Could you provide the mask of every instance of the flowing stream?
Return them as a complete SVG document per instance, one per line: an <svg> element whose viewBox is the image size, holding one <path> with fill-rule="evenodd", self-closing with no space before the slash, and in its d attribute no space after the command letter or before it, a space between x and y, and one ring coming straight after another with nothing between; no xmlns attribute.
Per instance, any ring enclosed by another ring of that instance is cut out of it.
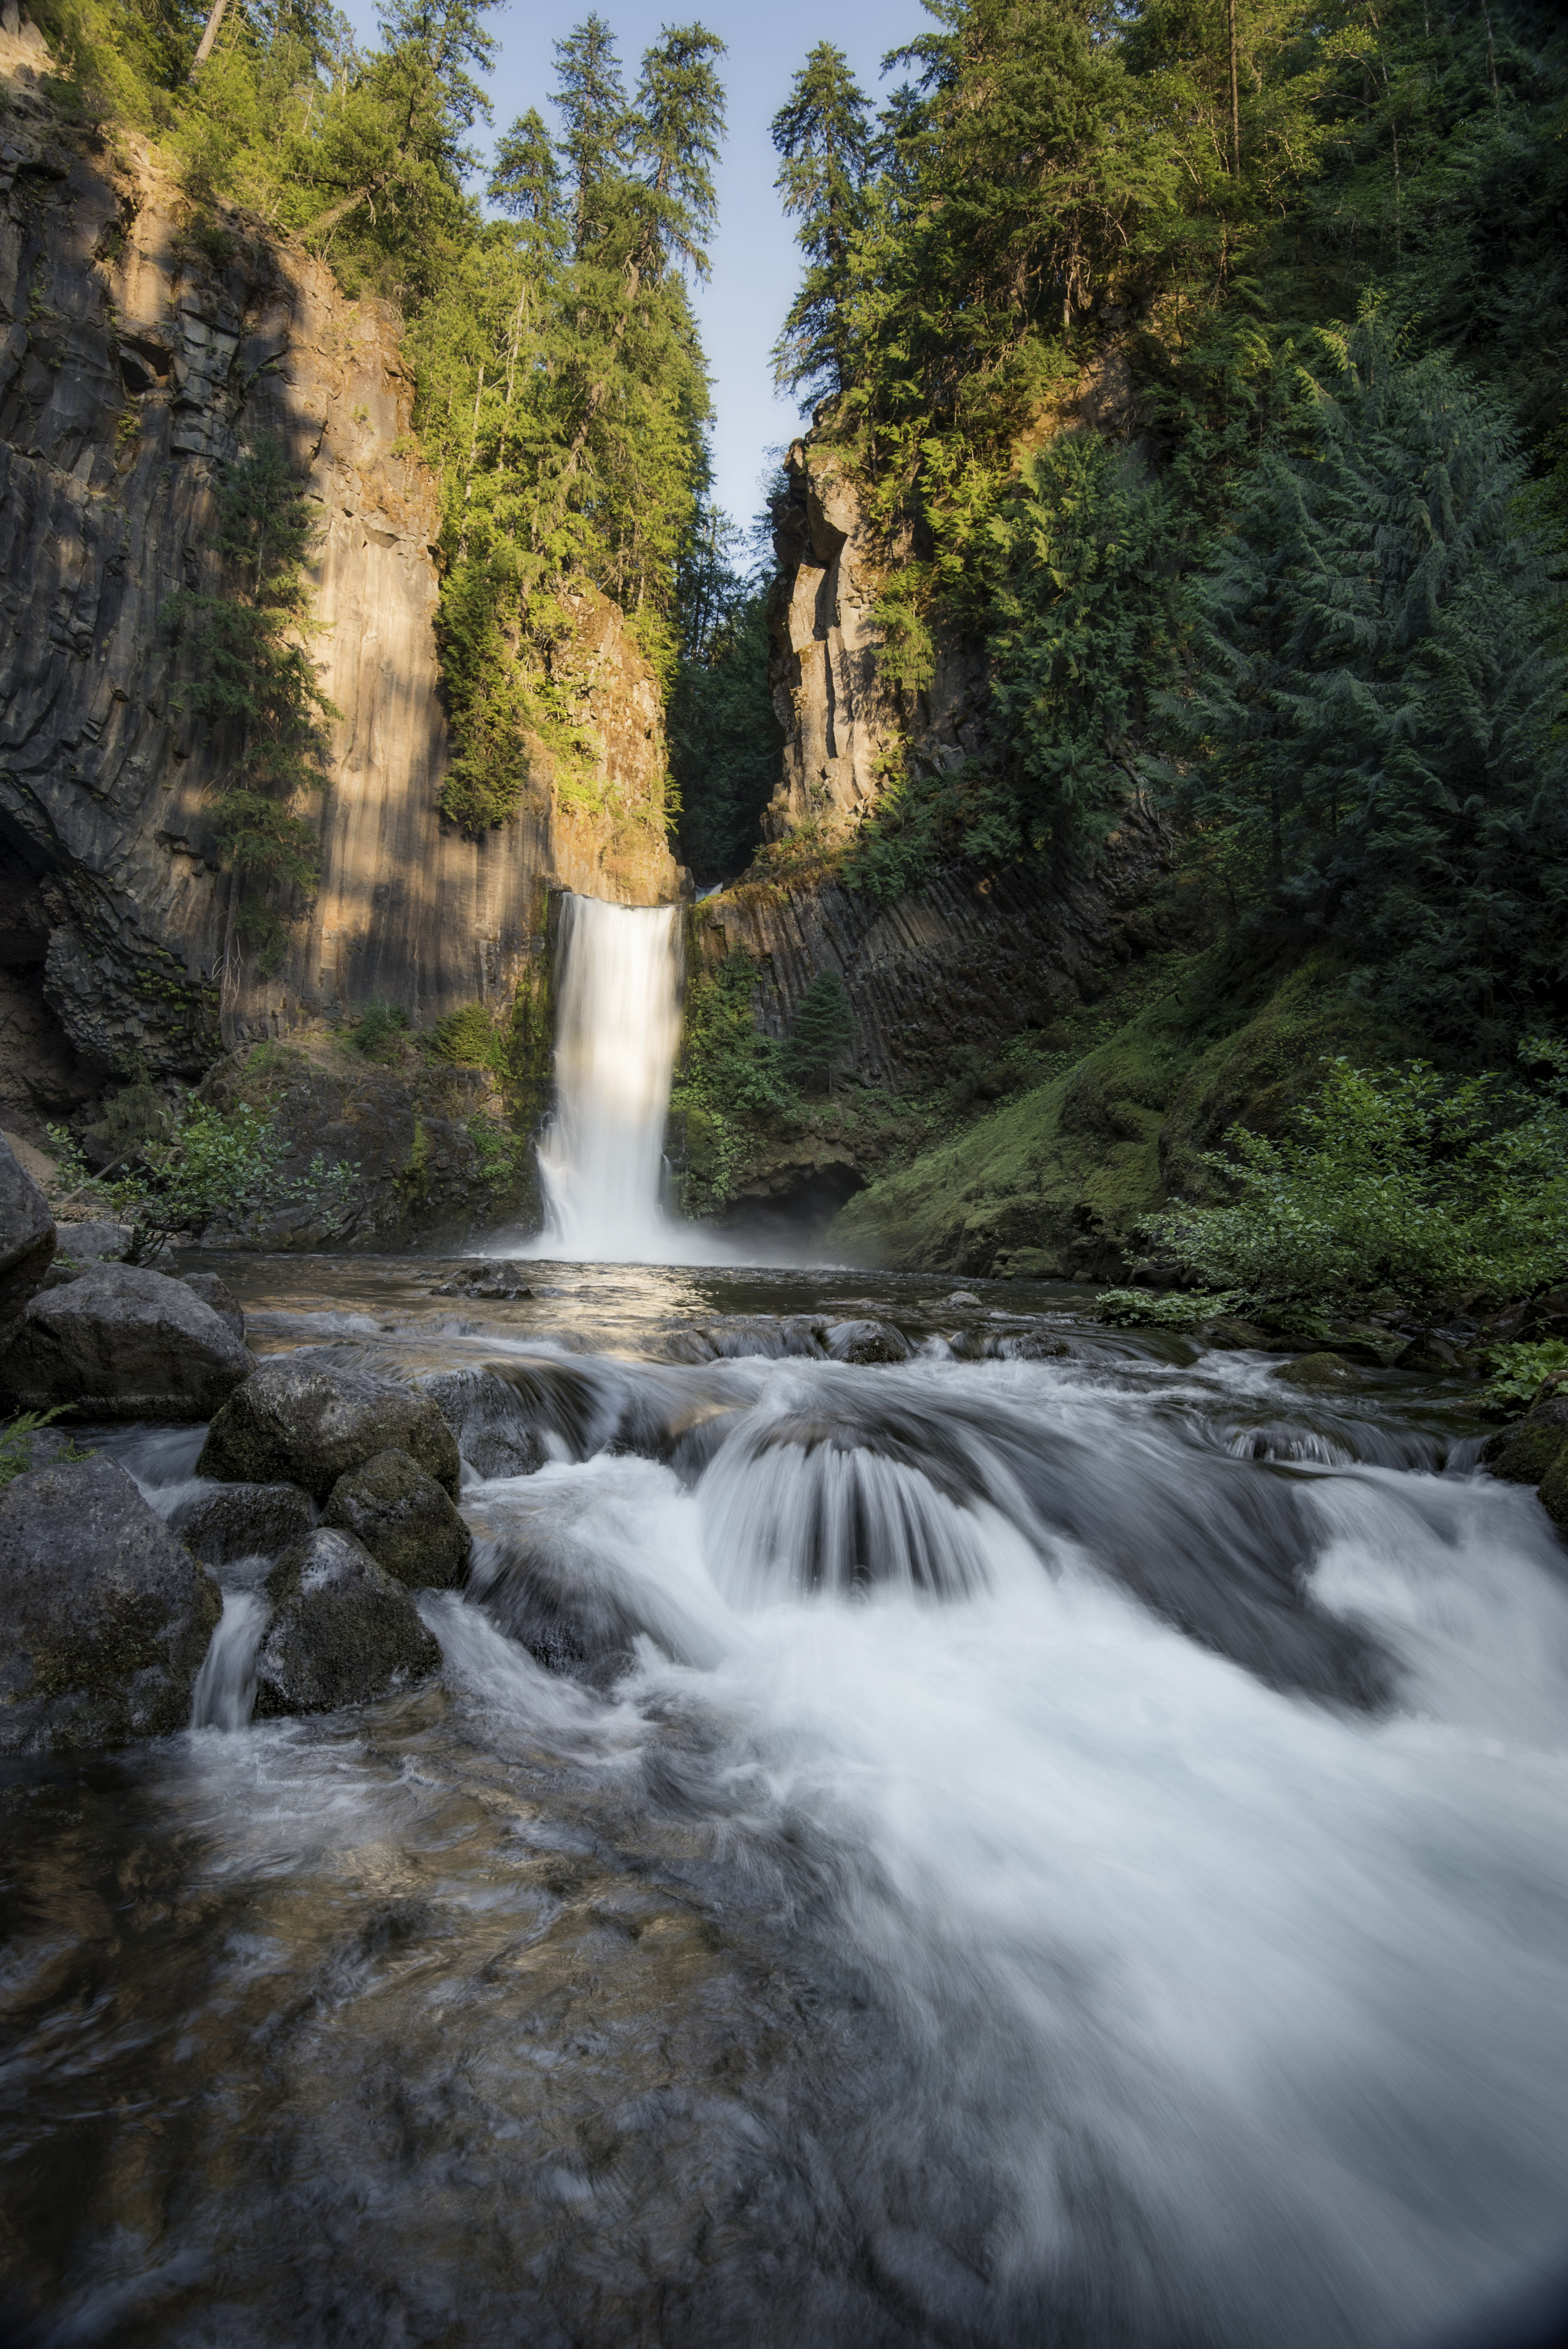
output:
<svg viewBox="0 0 1568 2349"><path fill-rule="evenodd" d="M680 1256L681 1233L661 1211L660 1195L665 1120L680 1027L680 939L678 908L633 908L569 894L562 905L555 1061L558 1106L539 1154L548 1218L541 1252L556 1258L659 1262Z"/></svg>
<svg viewBox="0 0 1568 2349"><path fill-rule="evenodd" d="M429 1292L444 1268L407 1258L225 1262L262 1349L305 1344L441 1388L460 1420L476 1567L467 1591L421 1602L445 1657L441 1679L353 1715L246 1725L261 1562L226 1569L226 1610L189 1735L82 1764L10 1765L3 1790L5 2269L24 2339L145 2349L674 2344L696 2349L1382 2349L1418 2344L1559 2251L1568 2200L1568 1557L1531 1495L1478 1476L1463 1387L1378 1375L1322 1403L1282 1383L1271 1361L1097 1329L1067 1291L988 1285L979 1304L946 1304L947 1282L540 1265L534 1297L459 1316ZM191 1498L198 1430L103 1434L166 1513ZM876 1368L821 1358L827 1331L871 1313L905 1331L913 1359Z"/></svg>

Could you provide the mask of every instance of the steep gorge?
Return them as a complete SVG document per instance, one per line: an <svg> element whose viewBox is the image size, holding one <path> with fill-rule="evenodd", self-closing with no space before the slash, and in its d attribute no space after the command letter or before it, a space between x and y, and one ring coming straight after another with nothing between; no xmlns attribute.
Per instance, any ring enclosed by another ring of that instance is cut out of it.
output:
<svg viewBox="0 0 1568 2349"><path fill-rule="evenodd" d="M670 902L681 886L664 832L665 746L657 682L611 603L586 594L573 600L577 632L559 660L568 693L601 747L593 789L560 793L550 752L533 741L527 803L510 824L474 841L438 812L449 747L432 621L438 591L436 484L407 440L413 390L395 314L378 301L348 301L321 261L231 206L197 214L147 145L127 131L63 115L45 88L49 59L35 29L8 11L0 49L10 102L0 128L0 294L7 331L0 365L0 524L6 641L0 655L0 851L5 865L6 1119L33 1124L131 1066L191 1078L217 1052L215 971L227 893L210 806L232 744L171 706L178 652L160 616L170 595L206 579L215 471L245 441L279 440L322 514L312 579L322 682L335 707L329 789L321 806L321 883L270 974L247 962L233 1012L241 1040L284 1037L382 999L422 1026L474 1001L502 1009L545 947L547 891L560 885L633 903Z"/></svg>

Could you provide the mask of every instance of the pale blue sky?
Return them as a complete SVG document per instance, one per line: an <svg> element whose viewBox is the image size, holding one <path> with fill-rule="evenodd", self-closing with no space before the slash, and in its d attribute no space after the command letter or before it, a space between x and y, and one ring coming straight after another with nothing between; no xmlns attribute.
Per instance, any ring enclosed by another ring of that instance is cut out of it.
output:
<svg viewBox="0 0 1568 2349"><path fill-rule="evenodd" d="M772 184L779 164L768 128L808 49L825 37L841 47L875 105L898 77L880 78L882 55L911 39L930 22L918 0L806 0L806 5L764 7L740 0L709 0L709 5L649 5L649 0L597 0L615 33L630 86L642 53L667 23L700 18L727 44L721 67L728 102L728 132L718 177L721 224L710 250L712 275L695 295L714 382L716 496L739 523L750 519L772 454L801 428L798 409L773 390L769 354L793 292L799 264L792 223L784 220ZM511 0L490 19L500 43L500 59L490 89L498 130L532 104L543 110L554 78L552 46L589 12L593 0ZM351 0L347 12L363 39L374 39L375 0Z"/></svg>

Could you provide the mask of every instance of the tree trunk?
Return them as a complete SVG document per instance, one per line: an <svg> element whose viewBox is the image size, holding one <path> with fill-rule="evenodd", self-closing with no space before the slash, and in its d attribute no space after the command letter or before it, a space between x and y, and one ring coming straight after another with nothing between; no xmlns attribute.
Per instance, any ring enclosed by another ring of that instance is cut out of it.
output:
<svg viewBox="0 0 1568 2349"><path fill-rule="evenodd" d="M1233 177L1240 177L1240 138L1238 57L1235 0L1227 0L1228 16L1232 147L1232 169Z"/></svg>
<svg viewBox="0 0 1568 2349"><path fill-rule="evenodd" d="M210 56L226 13L228 0L212 0L202 35L193 59L189 78L193 81L197 72Z"/></svg>

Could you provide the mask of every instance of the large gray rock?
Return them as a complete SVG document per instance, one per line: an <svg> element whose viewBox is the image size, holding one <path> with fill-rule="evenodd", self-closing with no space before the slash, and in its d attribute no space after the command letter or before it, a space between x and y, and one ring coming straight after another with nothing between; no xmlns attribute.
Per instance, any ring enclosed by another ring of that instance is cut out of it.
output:
<svg viewBox="0 0 1568 2349"><path fill-rule="evenodd" d="M257 1658L254 1715L259 1719L302 1713L324 1712L380 1697L439 1668L439 1650L421 1621L409 1594L351 1534L322 1526L285 1552L267 1578L264 1588L275 1609Z"/></svg>
<svg viewBox="0 0 1568 2349"><path fill-rule="evenodd" d="M145 1501L126 1472L101 1456L78 1464L48 1466L17 1477L0 1495L0 1753L84 1750L182 1729L189 1718L193 1685L222 1605L216 1584Z"/></svg>
<svg viewBox="0 0 1568 2349"><path fill-rule="evenodd" d="M444 1488L402 1451L388 1448L336 1481L323 1511L323 1524L353 1534L387 1572L407 1588L454 1588L466 1578L473 1537Z"/></svg>
<svg viewBox="0 0 1568 2349"><path fill-rule="evenodd" d="M386 1449L401 1449L455 1497L461 1471L456 1439L436 1406L426 1395L362 1371L322 1366L303 1351L269 1358L233 1392L213 1420L195 1473L224 1482L288 1482L303 1487L317 1503L324 1502L339 1478Z"/></svg>
<svg viewBox="0 0 1568 2349"><path fill-rule="evenodd" d="M309 1496L291 1484L224 1484L178 1507L169 1522L194 1557L208 1566L226 1565L245 1557L275 1556L304 1537L312 1529L313 1513Z"/></svg>
<svg viewBox="0 0 1568 2349"><path fill-rule="evenodd" d="M60 1286L105 1262L123 1261L131 1237L129 1228L105 1219L92 1219L77 1222L61 1222L57 1232L57 1254L48 1269L45 1287Z"/></svg>
<svg viewBox="0 0 1568 2349"><path fill-rule="evenodd" d="M16 1410L42 1410L64 1403L97 1419L201 1420L211 1416L254 1368L253 1358L218 1315L182 1282L146 1268L106 1263L31 1300L9 1349L0 1360L0 1397Z"/></svg>
<svg viewBox="0 0 1568 2349"><path fill-rule="evenodd" d="M56 1249L56 1225L43 1190L20 1164L8 1143L0 1138L0 1344L14 1330L27 1304L43 1284Z"/></svg>
<svg viewBox="0 0 1568 2349"><path fill-rule="evenodd" d="M242 1344L244 1339L244 1317L238 1300L217 1274L208 1271L198 1271L179 1276L184 1285L219 1317Z"/></svg>
<svg viewBox="0 0 1568 2349"><path fill-rule="evenodd" d="M857 1364L889 1364L909 1361L913 1349L894 1327L876 1320L851 1320L830 1325L825 1333L826 1350L832 1360Z"/></svg>

